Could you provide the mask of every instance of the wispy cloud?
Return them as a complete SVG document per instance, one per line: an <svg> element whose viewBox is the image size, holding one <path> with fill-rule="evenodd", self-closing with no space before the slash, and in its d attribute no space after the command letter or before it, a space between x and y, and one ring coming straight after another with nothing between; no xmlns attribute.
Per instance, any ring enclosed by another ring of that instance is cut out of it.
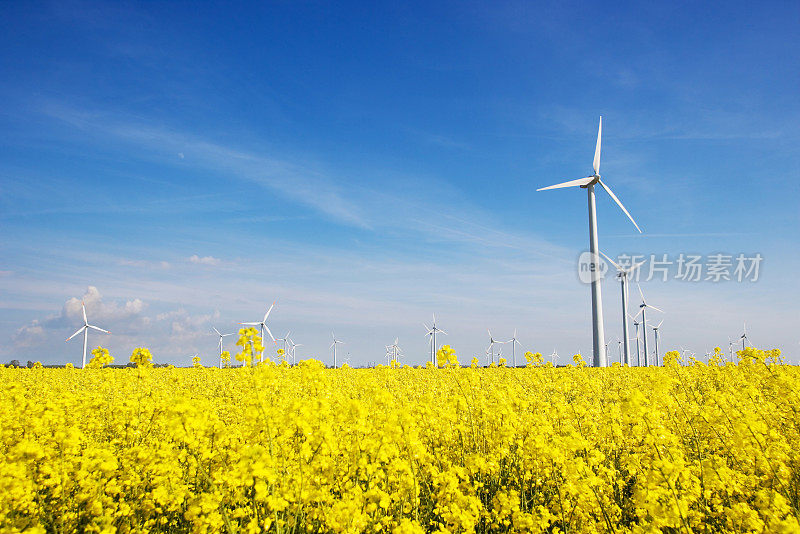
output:
<svg viewBox="0 0 800 534"><path fill-rule="evenodd" d="M188 258L190 263L208 266L216 266L220 264L221 260L212 256L207 256L201 257L195 254Z"/></svg>

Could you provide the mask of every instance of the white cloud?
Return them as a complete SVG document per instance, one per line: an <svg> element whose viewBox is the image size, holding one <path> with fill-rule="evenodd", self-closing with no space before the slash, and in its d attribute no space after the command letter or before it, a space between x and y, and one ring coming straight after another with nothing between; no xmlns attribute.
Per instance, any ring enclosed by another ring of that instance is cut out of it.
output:
<svg viewBox="0 0 800 534"><path fill-rule="evenodd" d="M13 337L13 342L16 347L29 347L39 345L44 339L44 328L39 324L38 320L34 320L28 325L26 325L18 329Z"/></svg>
<svg viewBox="0 0 800 534"><path fill-rule="evenodd" d="M212 256L208 256L200 257L197 254L190 256L189 261L192 263L209 266L214 266L219 265L221 260Z"/></svg>

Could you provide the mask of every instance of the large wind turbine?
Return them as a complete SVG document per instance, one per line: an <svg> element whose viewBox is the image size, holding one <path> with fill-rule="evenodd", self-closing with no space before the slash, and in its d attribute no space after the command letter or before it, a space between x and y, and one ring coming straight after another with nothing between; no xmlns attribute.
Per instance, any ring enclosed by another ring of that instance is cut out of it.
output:
<svg viewBox="0 0 800 534"><path fill-rule="evenodd" d="M260 327L262 342L262 347L266 346L265 345L265 339L264 332L266 331L269 335L273 342L277 342L266 324L266 321L274 306L275 302L274 301L265 314L264 318L259 322L250 322L238 323L242 325L253 326L258 326ZM261 358L263 361L263 350L262 348ZM253 362L254 367L256 362Z"/></svg>
<svg viewBox="0 0 800 534"><path fill-rule="evenodd" d="M91 328L98 331L110 334L110 332L93 325L89 325L88 321L84 302L82 301L82 308L84 323L84 325L76 331L73 335L66 339L67 342L82 332L83 332L84 336L83 351L82 368L85 368L86 362L87 351L88 335L88 329Z"/></svg>
<svg viewBox="0 0 800 534"><path fill-rule="evenodd" d="M643 348L645 357L645 366L649 366L649 354L647 348L647 334L646 327L647 329L646 316L646 308L650 308L654 310L659 312L664 313L663 310L650 305L646 303L642 290L637 282L637 287L643 302L639 305L640 309L636 316L640 314L642 315Z"/></svg>
<svg viewBox="0 0 800 534"><path fill-rule="evenodd" d="M218 344L220 357L220 363L219 365L221 369L222 367L222 362L223 342L223 338L234 334L231 333L227 334L221 334L215 327L211 327L218 336L219 336L219 340Z"/></svg>
<svg viewBox="0 0 800 534"><path fill-rule="evenodd" d="M336 350L336 346L337 344L341 344L345 343L341 340L337 340L335 336L335 333L332 332L332 337L333 341L330 347L328 347L333 349L333 369L337 368L337 362L336 357L337 355Z"/></svg>
<svg viewBox="0 0 800 534"><path fill-rule="evenodd" d="M628 318L628 280L635 270L645 263L645 261L632 265L626 269L615 262L601 251L601 253L617 270L617 277L620 281L621 285L622 311L623 341L624 351L624 365L630 365L630 350L629 341Z"/></svg>
<svg viewBox="0 0 800 534"><path fill-rule="evenodd" d="M593 161L593 175L588 177L570 181L538 189L538 191L577 186L587 189L588 195L589 229L592 279L591 284L593 331L593 366L598 367L607 367L607 358L605 353L600 280L599 275L598 238L596 220L596 210L594 188L595 184L599 184L611 197L628 217L641 234L641 230L630 214L621 202L606 184L602 182L599 173L601 148L602 116L599 123L595 154Z"/></svg>
<svg viewBox="0 0 800 534"><path fill-rule="evenodd" d="M436 334L440 333L447 336L447 333L436 326L435 315L436 314L432 314L433 320L432 327L430 328L423 323L423 325L427 331L426 335L430 337L431 343L431 362L435 367L436 363L435 357L436 351Z"/></svg>

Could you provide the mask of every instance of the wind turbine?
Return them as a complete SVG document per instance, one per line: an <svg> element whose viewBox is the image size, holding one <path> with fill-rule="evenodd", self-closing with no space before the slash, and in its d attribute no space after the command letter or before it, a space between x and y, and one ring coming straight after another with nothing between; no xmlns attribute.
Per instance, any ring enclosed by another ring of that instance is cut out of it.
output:
<svg viewBox="0 0 800 534"><path fill-rule="evenodd" d="M294 343L292 339L288 338L288 334L287 336L289 345L290 345L290 349L292 357L292 365L296 364L296 348L300 346L303 346L303 344Z"/></svg>
<svg viewBox="0 0 800 534"><path fill-rule="evenodd" d="M658 345L659 335L659 329L663 321L662 319L657 326L651 326L654 332L655 350L655 363L658 367L659 357Z"/></svg>
<svg viewBox="0 0 800 534"><path fill-rule="evenodd" d="M746 323L743 323L743 332L740 338L742 342L742 349L744 352L745 348L745 345L746 341L749 341L747 337L746 328Z"/></svg>
<svg viewBox="0 0 800 534"><path fill-rule="evenodd" d="M265 339L264 334L265 330L269 335L273 342L277 342L266 324L267 319L273 308L276 302L273 302L265 314L264 318L259 322L250 322L238 323L242 325L253 326L260 326L261 332L262 344L263 348ZM263 350L262 348L261 359L263 359ZM256 362L253 362L254 367Z"/></svg>
<svg viewBox="0 0 800 534"><path fill-rule="evenodd" d="M622 309L622 317L624 353L624 365L630 365L630 355L628 323L628 284L629 278L635 270L645 263L645 261L632 265L626 269L619 265L601 251L601 253L617 270L617 277L620 281L621 287Z"/></svg>
<svg viewBox="0 0 800 534"><path fill-rule="evenodd" d="M290 331L287 331L286 335L282 338L277 338L275 341L277 342L282 340L283 344L284 357L288 357L287 348L287 342L289 339Z"/></svg>
<svg viewBox="0 0 800 534"><path fill-rule="evenodd" d="M336 345L339 344L343 344L344 342L340 340L336 340L335 333L332 332L332 335L333 341L330 347L328 347L333 349L333 369L337 368L336 357Z"/></svg>
<svg viewBox="0 0 800 534"><path fill-rule="evenodd" d="M599 174L601 147L602 117L600 117L595 153L593 161L593 175L588 177L570 181L539 189L536 191L578 186L587 190L588 196L590 255L591 253L591 267L592 274L599 272L598 241L594 187L597 183L603 188L628 217L641 234L641 230L630 214L621 202L606 184L602 182ZM607 367L607 358L605 354L601 291L599 276L592 276L591 284L593 333L593 366L598 367Z"/></svg>
<svg viewBox="0 0 800 534"><path fill-rule="evenodd" d="M487 329L490 339L490 344L486 352L487 352L487 356L491 354L491 363L494 363L494 355L493 348L495 344L501 345L504 343L493 339L491 332Z"/></svg>
<svg viewBox="0 0 800 534"><path fill-rule="evenodd" d="M436 326L435 318L435 314L432 314L433 320L432 327L430 328L423 323L423 325L426 329L428 331L426 335L430 337L431 343L431 360L430 360L433 365L436 365L435 357L436 347L436 336L437 332L447 336L447 333Z"/></svg>
<svg viewBox="0 0 800 534"><path fill-rule="evenodd" d="M519 345L522 346L520 342L517 340L516 335L517 332L515 328L514 331L512 338L507 342L512 344L512 364L514 368L516 368L515 345Z"/></svg>
<svg viewBox="0 0 800 534"><path fill-rule="evenodd" d="M215 327L211 327L214 331L219 337L219 342L218 342L220 358L220 368L222 368L222 362L223 342L223 338L234 334L231 333L227 334L221 334Z"/></svg>
<svg viewBox="0 0 800 534"><path fill-rule="evenodd" d="M392 361L398 361L398 358L402 351L399 347L399 338L396 338L393 344L386 346L387 354L387 365L390 366Z"/></svg>
<svg viewBox="0 0 800 534"><path fill-rule="evenodd" d="M637 362L637 367L641 366L639 336L639 327L640 323L637 320L635 316L629 315L629 317L633 319L633 323L635 328L636 350Z"/></svg>
<svg viewBox="0 0 800 534"><path fill-rule="evenodd" d="M557 367L558 354L555 348L554 349L550 356L551 360L553 363L554 367Z"/></svg>
<svg viewBox="0 0 800 534"><path fill-rule="evenodd" d="M83 332L84 336L83 351L82 368L85 368L86 362L87 351L88 335L88 329L90 328L105 333L110 334L110 332L96 326L88 324L88 321L84 303L82 300L82 311L83 315L84 325L77 330L73 335L66 339L67 342L82 332Z"/></svg>
<svg viewBox="0 0 800 534"><path fill-rule="evenodd" d="M657 308L646 303L643 293L637 281L637 287L639 292L642 299L642 303L640 305L640 310L636 315L637 317L640 313L642 316L643 344L643 349L645 356L645 366L649 366L649 356L647 348L647 335L646 330L647 326L646 319L646 308L650 308L659 312L664 313L663 311Z"/></svg>

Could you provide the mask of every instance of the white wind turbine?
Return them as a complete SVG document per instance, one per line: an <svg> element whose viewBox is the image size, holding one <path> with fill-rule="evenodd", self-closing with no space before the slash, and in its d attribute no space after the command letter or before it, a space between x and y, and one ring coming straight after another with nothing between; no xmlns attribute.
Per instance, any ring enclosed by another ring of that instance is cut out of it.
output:
<svg viewBox="0 0 800 534"><path fill-rule="evenodd" d="M637 361L637 367L641 366L640 349L640 345L639 328L640 324L634 316L629 316L633 319L633 323L635 328L636 351Z"/></svg>
<svg viewBox="0 0 800 534"><path fill-rule="evenodd" d="M275 341L277 342L282 340L283 344L284 358L288 358L287 348L287 344L291 332L287 331L286 335L282 338L277 338Z"/></svg>
<svg viewBox="0 0 800 534"><path fill-rule="evenodd" d="M617 277L620 281L621 285L622 311L622 316L624 355L624 365L630 365L629 331L628 326L628 286L629 278L633 273L637 269L647 261L643 261L632 265L626 269L615 262L601 251L601 253L617 270Z"/></svg>
<svg viewBox="0 0 800 534"><path fill-rule="evenodd" d="M659 312L664 313L663 311L657 308L646 303L642 290L637 282L637 287L641 297L642 301L640 305L640 310L636 316L640 314L642 315L643 349L645 356L645 366L649 366L649 356L647 348L647 334L646 327L647 329L646 316L646 308L650 308L654 310Z"/></svg>
<svg viewBox="0 0 800 534"><path fill-rule="evenodd" d="M430 328L423 323L423 325L427 331L426 336L430 337L431 349L431 362L435 367L436 363L435 359L436 349L436 334L440 333L447 336L447 333L436 326L435 314L432 314L433 320L432 327Z"/></svg>
<svg viewBox="0 0 800 534"><path fill-rule="evenodd" d="M493 349L494 345L501 345L505 342L498 341L493 339L491 332L487 329L490 339L490 344L486 351L487 355L491 358L490 362L494 364L494 353Z"/></svg>
<svg viewBox="0 0 800 534"><path fill-rule="evenodd" d="M655 326L651 326L654 332L655 350L655 365L658 366L659 364L659 352L658 348L659 334L659 329L664 320L662 320Z"/></svg>
<svg viewBox="0 0 800 534"><path fill-rule="evenodd" d="M746 327L746 323L743 323L743 332L740 337L740 338L742 342L742 349L744 352L745 348L745 344L750 340L747 337Z"/></svg>
<svg viewBox="0 0 800 534"><path fill-rule="evenodd" d="M88 333L89 328L105 333L110 334L110 332L96 326L88 324L88 321L84 303L82 300L82 311L83 315L84 325L77 330L73 335L66 339L67 342L82 332L83 332L84 336L83 351L82 368L85 368L87 355Z"/></svg>
<svg viewBox="0 0 800 534"><path fill-rule="evenodd" d="M220 361L219 367L222 368L222 362L223 342L223 338L228 336L233 335L233 333L225 334L221 334L215 327L211 327L214 331L219 337L218 345L219 349Z"/></svg>
<svg viewBox="0 0 800 534"><path fill-rule="evenodd" d="M271 312L276 302L273 302L265 314L264 318L259 322L244 322L238 324L249 326L258 326L260 327L262 342L262 347L266 346L265 345L265 339L264 332L268 333L273 342L277 342L268 327L266 323L267 319ZM262 348L261 359L263 361L263 350ZM256 362L253 362L254 367Z"/></svg>
<svg viewBox="0 0 800 534"><path fill-rule="evenodd" d="M554 351L550 354L551 362L553 362L554 367L557 367L558 354L555 348L554 347Z"/></svg>
<svg viewBox="0 0 800 534"><path fill-rule="evenodd" d="M399 338L396 338L393 344L386 346L387 355L387 366L390 366L392 361L399 361L398 359L402 351L399 346Z"/></svg>
<svg viewBox="0 0 800 534"><path fill-rule="evenodd" d="M303 344L295 343L290 337L289 339L287 334L288 341L290 348L292 359L292 365L296 364L296 348L300 346L303 346Z"/></svg>
<svg viewBox="0 0 800 534"><path fill-rule="evenodd" d="M507 342L512 344L512 364L515 369L516 367L515 346L517 345L522 346L521 344L516 337L517 331L515 328L514 331L512 338Z"/></svg>
<svg viewBox="0 0 800 534"><path fill-rule="evenodd" d="M538 189L537 191L577 186L587 189L588 196L589 228L591 263L590 268L593 273L599 273L599 260L598 253L599 249L598 240L594 187L597 183L603 188L628 217L641 234L641 230L630 214L621 202L606 184L602 182L599 173L601 148L602 116L599 123L595 154L593 161L593 175L588 177L570 181ZM591 284L593 332L593 366L598 367L607 367L607 358L605 353L600 280L598 276L592 276Z"/></svg>
<svg viewBox="0 0 800 534"><path fill-rule="evenodd" d="M337 344L341 344L345 343L341 340L337 340L335 336L335 333L332 332L332 337L333 341L330 347L328 347L333 349L333 369L337 368L337 361L336 356L337 358L336 346Z"/></svg>

